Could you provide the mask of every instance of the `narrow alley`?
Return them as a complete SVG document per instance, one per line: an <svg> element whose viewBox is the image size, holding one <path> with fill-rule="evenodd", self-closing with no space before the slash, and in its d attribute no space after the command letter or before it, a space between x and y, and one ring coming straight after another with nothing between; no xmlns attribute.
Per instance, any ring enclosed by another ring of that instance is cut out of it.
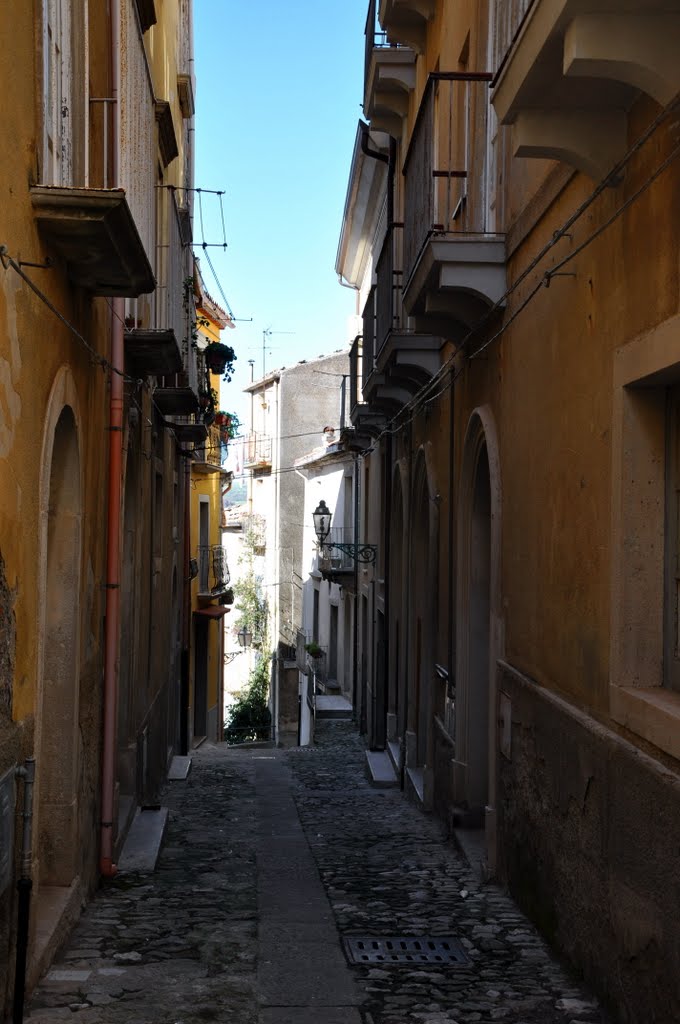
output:
<svg viewBox="0 0 680 1024"><path fill-rule="evenodd" d="M509 898L495 886L482 884L434 819L419 812L398 790L371 788L364 773L363 744L351 721L319 722L316 747L281 750L268 747L233 748L206 743L195 753L187 781L168 783L163 801L169 808L169 821L157 868L154 874L122 874L101 888L31 1000L24 1019L31 1024L54 1024L66 1020L86 1024L194 1024L207 1021L251 1024L445 1024L502 1021L512 1024L604 1024L610 1019L551 956L545 944ZM398 938L456 939L460 945L456 962L443 964L440 957L455 950L450 943L439 943L439 962L417 961L417 950L404 963L373 962L350 966L344 940Z"/></svg>

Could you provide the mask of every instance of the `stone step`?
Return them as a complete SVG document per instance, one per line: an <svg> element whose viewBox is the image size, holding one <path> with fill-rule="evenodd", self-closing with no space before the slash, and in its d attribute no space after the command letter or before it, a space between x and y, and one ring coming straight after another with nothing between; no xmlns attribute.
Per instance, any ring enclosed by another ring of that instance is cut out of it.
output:
<svg viewBox="0 0 680 1024"><path fill-rule="evenodd" d="M133 872L152 873L155 869L167 821L168 813L167 807L142 808L138 809L125 841L118 865L119 873L129 873Z"/></svg>
<svg viewBox="0 0 680 1024"><path fill-rule="evenodd" d="M343 697L331 695L317 695L315 700L316 716L317 719L346 719L352 717L352 706L350 702Z"/></svg>
<svg viewBox="0 0 680 1024"><path fill-rule="evenodd" d="M366 767L369 780L374 787L381 788L393 788L398 786L399 782L390 757L386 751L372 751L368 750L366 753Z"/></svg>

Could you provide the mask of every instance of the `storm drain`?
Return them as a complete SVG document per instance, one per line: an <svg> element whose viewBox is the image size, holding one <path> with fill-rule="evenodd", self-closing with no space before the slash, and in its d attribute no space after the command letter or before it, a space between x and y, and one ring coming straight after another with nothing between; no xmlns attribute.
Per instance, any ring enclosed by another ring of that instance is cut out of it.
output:
<svg viewBox="0 0 680 1024"><path fill-rule="evenodd" d="M441 966L464 964L470 962L459 941L451 937L410 937L390 936L381 938L371 937L345 937L342 942L350 964L436 964Z"/></svg>

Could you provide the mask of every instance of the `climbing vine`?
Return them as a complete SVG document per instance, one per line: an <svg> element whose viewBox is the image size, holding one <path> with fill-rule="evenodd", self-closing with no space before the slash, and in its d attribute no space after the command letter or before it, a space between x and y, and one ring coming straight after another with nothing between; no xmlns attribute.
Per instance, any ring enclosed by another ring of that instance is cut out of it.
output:
<svg viewBox="0 0 680 1024"><path fill-rule="evenodd" d="M269 675L269 659L261 655L250 675L247 685L237 696L235 701L228 709L228 722L224 731L224 738L227 743L231 744L270 739L271 733L271 715L268 705Z"/></svg>

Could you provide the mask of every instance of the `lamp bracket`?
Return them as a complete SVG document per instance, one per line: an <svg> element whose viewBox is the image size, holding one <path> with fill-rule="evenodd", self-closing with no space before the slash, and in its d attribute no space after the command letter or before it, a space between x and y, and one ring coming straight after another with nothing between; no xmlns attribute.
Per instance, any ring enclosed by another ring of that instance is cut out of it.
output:
<svg viewBox="0 0 680 1024"><path fill-rule="evenodd" d="M340 543L330 542L321 544L321 551L334 549L339 550L346 554L353 560L360 563L369 564L374 564L376 560L377 549L377 545L370 544Z"/></svg>

